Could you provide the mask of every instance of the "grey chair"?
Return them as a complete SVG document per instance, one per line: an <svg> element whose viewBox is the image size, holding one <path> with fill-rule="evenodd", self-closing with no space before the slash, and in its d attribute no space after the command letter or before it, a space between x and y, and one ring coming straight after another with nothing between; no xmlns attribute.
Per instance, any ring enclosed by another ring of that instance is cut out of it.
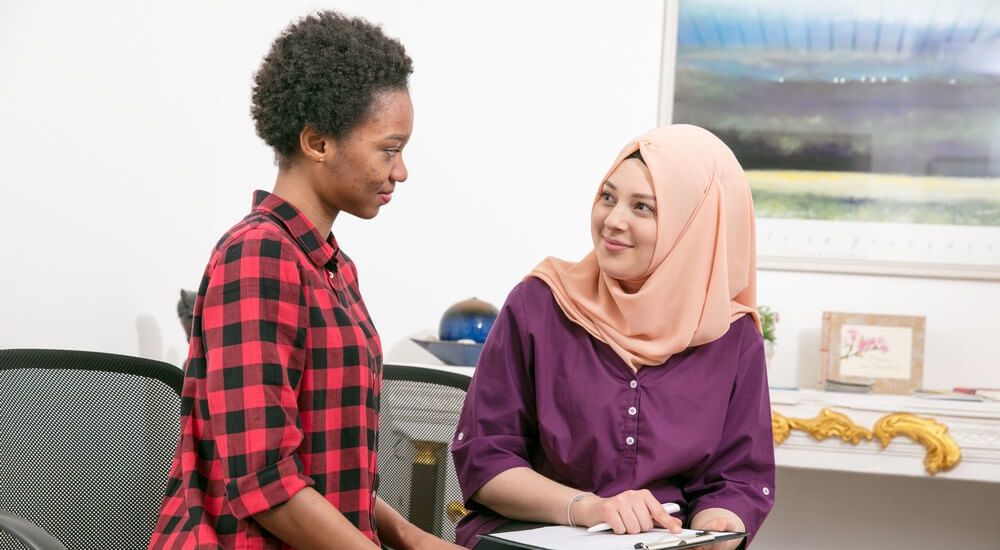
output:
<svg viewBox="0 0 1000 550"><path fill-rule="evenodd" d="M470 378L456 373L421 367L387 364L384 368L380 408L379 471L378 495L415 525L446 540L455 541L455 524L466 513L449 446L456 428Z"/></svg>
<svg viewBox="0 0 1000 550"><path fill-rule="evenodd" d="M183 371L172 364L141 358L85 351L12 349L0 350L0 549L65 550L108 548L146 549L165 493L166 480L179 435L180 395Z"/></svg>

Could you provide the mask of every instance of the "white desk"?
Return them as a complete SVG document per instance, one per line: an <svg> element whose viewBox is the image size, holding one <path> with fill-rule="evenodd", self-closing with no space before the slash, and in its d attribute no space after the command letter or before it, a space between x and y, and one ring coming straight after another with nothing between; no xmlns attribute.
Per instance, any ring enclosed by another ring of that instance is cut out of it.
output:
<svg viewBox="0 0 1000 550"><path fill-rule="evenodd" d="M771 399L774 415L776 463L780 466L845 472L945 478L1000 483L1000 403L935 400L905 396L825 392L813 390L772 390ZM838 413L820 416L824 409ZM880 435L888 442L884 449L879 439ZM879 424L884 418L896 424ZM788 438L778 443L786 433Z"/></svg>

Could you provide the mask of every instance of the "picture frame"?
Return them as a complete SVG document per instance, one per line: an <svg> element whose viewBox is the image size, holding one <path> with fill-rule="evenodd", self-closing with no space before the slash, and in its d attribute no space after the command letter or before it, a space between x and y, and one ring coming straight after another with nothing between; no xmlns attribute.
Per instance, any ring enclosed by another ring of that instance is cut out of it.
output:
<svg viewBox="0 0 1000 550"><path fill-rule="evenodd" d="M922 387L925 332L925 317L863 313L852 313L825 311L822 316L821 347L821 367L820 386L828 381L845 382L849 384L872 384L872 391L876 393L907 394Z"/></svg>
<svg viewBox="0 0 1000 550"><path fill-rule="evenodd" d="M982 29L1000 28L1000 17L985 14L980 20L954 11L961 7L887 0L847 8L815 0L798 3L765 2L749 6L734 0L669 0L665 1L658 124L689 123L704 126L724 139L747 169L757 208L757 267L766 270L844 273L1000 281L1000 150L991 145L1000 135L966 128L981 128L991 120L1000 121L1000 107L976 91L1000 85L1000 73L981 66L1000 66L1000 50L983 41ZM781 150L791 142L799 148Z"/></svg>

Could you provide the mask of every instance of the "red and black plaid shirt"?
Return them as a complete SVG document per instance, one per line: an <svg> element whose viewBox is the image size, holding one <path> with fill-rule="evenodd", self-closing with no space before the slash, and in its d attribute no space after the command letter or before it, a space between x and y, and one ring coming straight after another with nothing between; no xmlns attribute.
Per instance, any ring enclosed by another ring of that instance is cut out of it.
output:
<svg viewBox="0 0 1000 550"><path fill-rule="evenodd" d="M354 263L341 253L332 235L326 241L301 213L278 197L258 190L253 211L219 241L208 264L196 303L182 395L181 436L150 548L216 548L267 549L288 548L249 517L283 503L306 486L313 486L369 538L378 544L374 518L378 405L381 388L381 343L359 294Z"/></svg>

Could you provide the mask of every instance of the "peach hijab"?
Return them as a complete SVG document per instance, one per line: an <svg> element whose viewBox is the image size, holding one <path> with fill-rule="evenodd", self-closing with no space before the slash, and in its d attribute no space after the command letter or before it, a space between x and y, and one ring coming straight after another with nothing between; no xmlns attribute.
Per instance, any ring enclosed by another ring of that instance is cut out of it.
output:
<svg viewBox="0 0 1000 550"><path fill-rule="evenodd" d="M671 356L690 347L708 343L724 335L733 321L749 313L761 328L756 308L754 208L746 175L731 150L713 134L699 127L679 124L655 129L626 144L602 182L630 155L638 149L652 177L657 206L657 237L651 263L644 274L641 289L631 294L624 291L618 281L602 273L593 251L576 264L548 257L529 274L547 283L566 316L599 340L608 344L633 369L662 364Z"/></svg>

